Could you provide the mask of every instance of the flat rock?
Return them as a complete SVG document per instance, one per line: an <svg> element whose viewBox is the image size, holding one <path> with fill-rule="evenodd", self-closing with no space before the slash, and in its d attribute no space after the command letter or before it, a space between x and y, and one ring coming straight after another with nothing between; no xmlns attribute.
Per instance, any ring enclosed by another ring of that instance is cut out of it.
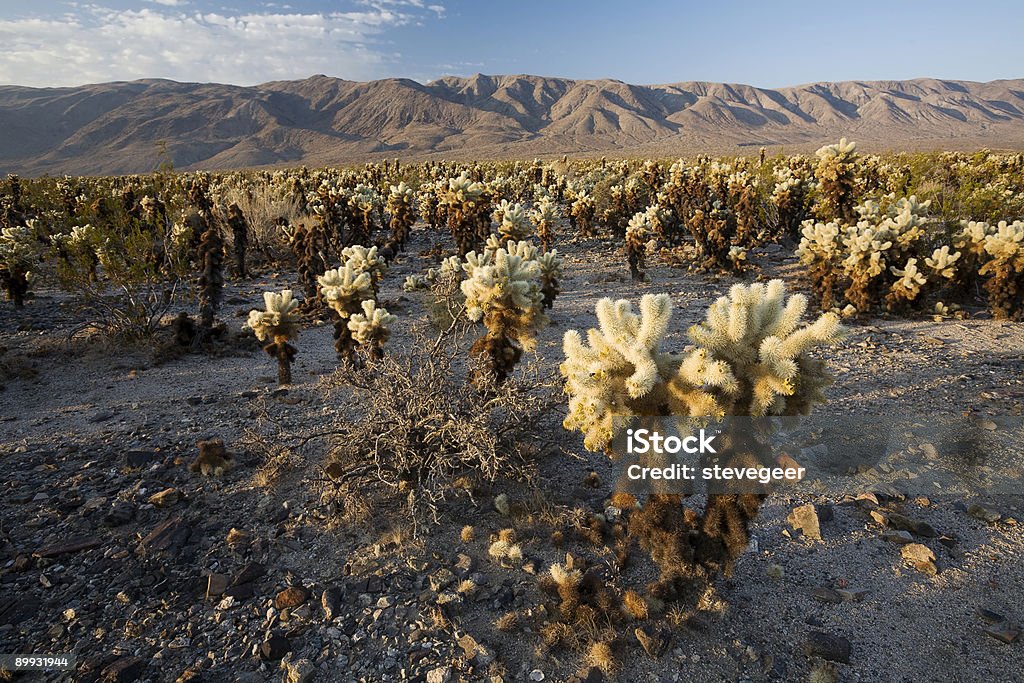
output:
<svg viewBox="0 0 1024 683"><path fill-rule="evenodd" d="M812 540L821 540L821 535L819 518L816 510L814 504L808 504L794 508L787 518L787 522L796 530L800 530L805 538Z"/></svg>
<svg viewBox="0 0 1024 683"><path fill-rule="evenodd" d="M159 508L165 508L173 506L180 501L182 497L179 490L172 487L163 490L154 494L148 498L148 502Z"/></svg>
<svg viewBox="0 0 1024 683"><path fill-rule="evenodd" d="M325 589L322 594L321 599L321 603L324 614L325 621L332 621L338 615L338 611L342 598L342 594L340 588L333 586Z"/></svg>
<svg viewBox="0 0 1024 683"><path fill-rule="evenodd" d="M130 450L125 455L126 466L133 469L139 469L144 468L160 460L160 456L157 452L150 450Z"/></svg>
<svg viewBox="0 0 1024 683"><path fill-rule="evenodd" d="M289 639L282 635L278 634L272 634L260 645L260 654L261 658L267 661L276 661L282 659L287 653L291 651L291 645Z"/></svg>
<svg viewBox="0 0 1024 683"><path fill-rule="evenodd" d="M88 536L72 537L67 540L44 546L33 553L34 557L45 558L51 558L67 554L71 554L98 547L102 541L98 537Z"/></svg>
<svg viewBox="0 0 1024 683"><path fill-rule="evenodd" d="M842 663L849 664L852 648L850 642L847 638L820 631L810 631L804 645L804 652L809 657L820 657L827 660Z"/></svg>
<svg viewBox="0 0 1024 683"><path fill-rule="evenodd" d="M937 568L935 564L936 557L933 551L925 545L918 543L912 543L901 547L901 553L902 557L917 569L923 573L933 576L937 573Z"/></svg>
<svg viewBox="0 0 1024 683"><path fill-rule="evenodd" d="M812 590L812 597L819 601L832 604L838 604L843 602L843 597L838 591L825 587L817 587Z"/></svg>
<svg viewBox="0 0 1024 683"><path fill-rule="evenodd" d="M129 683L138 680L142 675L146 668L146 661L139 657L131 656L119 658L102 670L100 680L103 683Z"/></svg>
<svg viewBox="0 0 1024 683"><path fill-rule="evenodd" d="M979 504L971 504L967 509L967 514L976 519L992 524L999 521L1003 516L998 512L985 507Z"/></svg>
<svg viewBox="0 0 1024 683"><path fill-rule="evenodd" d="M175 516L166 520L153 529L142 541L142 548L149 552L169 552L177 550L184 546L190 538L192 530L188 523L180 517Z"/></svg>
<svg viewBox="0 0 1024 683"><path fill-rule="evenodd" d="M984 633L1006 644L1010 644L1016 641L1020 634L1020 629L1004 622L1002 623L989 626L982 629Z"/></svg>
<svg viewBox="0 0 1024 683"><path fill-rule="evenodd" d="M249 562L242 567L232 578L231 585L235 586L252 582L262 577L266 574L266 568L261 564L257 562Z"/></svg>
<svg viewBox="0 0 1024 683"><path fill-rule="evenodd" d="M888 529L883 532L881 536L883 540L901 545L909 544L913 542L913 537L910 532L903 530L896 530Z"/></svg>

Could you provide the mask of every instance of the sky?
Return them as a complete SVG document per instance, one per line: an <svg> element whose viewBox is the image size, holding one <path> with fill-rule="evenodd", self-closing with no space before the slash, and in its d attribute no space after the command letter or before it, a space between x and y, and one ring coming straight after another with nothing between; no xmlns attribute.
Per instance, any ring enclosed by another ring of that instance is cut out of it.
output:
<svg viewBox="0 0 1024 683"><path fill-rule="evenodd" d="M933 1L900 0L844 2L788 0L661 0L521 1L469 0L285 0L253 2L234 0L0 0L0 83L43 87L150 78L249 85L321 74L353 80L402 77L425 82L447 75L528 74L574 78L612 78L636 84L657 84L697 80L779 87L822 81L903 79L921 77L980 81L1024 77L1024 3L1019 0Z"/></svg>

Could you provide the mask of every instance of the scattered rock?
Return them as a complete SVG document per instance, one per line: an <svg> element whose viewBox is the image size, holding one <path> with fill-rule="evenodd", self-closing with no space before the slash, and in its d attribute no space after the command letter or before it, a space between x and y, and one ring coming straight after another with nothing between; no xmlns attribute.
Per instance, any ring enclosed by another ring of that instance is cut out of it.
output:
<svg viewBox="0 0 1024 683"><path fill-rule="evenodd" d="M229 584L229 577L225 575L215 573L208 576L206 598L217 597L223 595Z"/></svg>
<svg viewBox="0 0 1024 683"><path fill-rule="evenodd" d="M983 628L984 633L1006 644L1010 644L1016 641L1020 634L1020 629L1003 622L999 624L994 625Z"/></svg>
<svg viewBox="0 0 1024 683"><path fill-rule="evenodd" d="M171 552L180 549L190 538L192 531L190 526L180 517L175 516L168 519L155 528L142 540L141 548L149 552Z"/></svg>
<svg viewBox="0 0 1024 683"><path fill-rule="evenodd" d="M52 558L67 554L72 554L97 547L101 545L101 539L94 537L81 537L74 537L64 541L44 546L35 551L33 555L38 558Z"/></svg>
<svg viewBox="0 0 1024 683"><path fill-rule="evenodd" d="M104 526L117 528L126 524L132 521L135 515L135 509L133 505L124 501L117 501L111 507L103 519Z"/></svg>
<svg viewBox="0 0 1024 683"><path fill-rule="evenodd" d="M669 644L669 640L663 632L650 630L639 627L634 630L635 637L649 656L656 659L663 655Z"/></svg>
<svg viewBox="0 0 1024 683"><path fill-rule="evenodd" d="M937 574L937 568L935 564L936 557L933 551L925 545L918 543L912 543L901 547L901 556L919 571L928 575L933 576Z"/></svg>
<svg viewBox="0 0 1024 683"><path fill-rule="evenodd" d="M174 488L167 488L149 497L148 502L159 508L167 508L173 506L181 500L181 494L179 490Z"/></svg>
<svg viewBox="0 0 1024 683"><path fill-rule="evenodd" d="M438 667L431 670L426 674L426 683L449 683L451 676L451 667L447 666L441 666L443 667Z"/></svg>
<svg viewBox="0 0 1024 683"><path fill-rule="evenodd" d="M311 680L316 670L312 662L307 659L299 659L293 662L289 658L285 658L281 663L281 667L285 674L284 679L286 683L306 683Z"/></svg>
<svg viewBox="0 0 1024 683"><path fill-rule="evenodd" d="M289 639L282 635L278 634L272 634L260 645L260 655L263 660L268 661L276 661L282 659L287 653L291 651L291 645Z"/></svg>
<svg viewBox="0 0 1024 683"><path fill-rule="evenodd" d="M536 682L545 681L545 676L544 672L538 669L535 669L530 672L529 677L530 680Z"/></svg>
<svg viewBox="0 0 1024 683"><path fill-rule="evenodd" d="M266 574L266 568L261 564L257 562L249 562L238 572L233 577L230 585L234 586L250 583L262 577Z"/></svg>
<svg viewBox="0 0 1024 683"><path fill-rule="evenodd" d="M804 652L809 657L820 657L826 660L840 663L849 664L851 653L851 643L847 638L819 631L810 631L804 646Z"/></svg>
<svg viewBox="0 0 1024 683"><path fill-rule="evenodd" d="M160 459L159 453L149 450L132 450L127 452L125 458L127 467L133 469L139 469L147 467Z"/></svg>
<svg viewBox="0 0 1024 683"><path fill-rule="evenodd" d="M796 530L800 530L807 539L814 540L821 540L820 524L818 515L813 504L808 504L794 508L787 518L787 522Z"/></svg>
<svg viewBox="0 0 1024 683"><path fill-rule="evenodd" d="M992 524L999 521L1003 516L998 512L985 507L979 504L971 504L967 509L967 514L976 519Z"/></svg>
<svg viewBox="0 0 1024 683"><path fill-rule="evenodd" d="M292 586L285 589L278 594L275 600L275 606L278 610L282 609L294 608L306 602L310 595L310 591L302 586Z"/></svg>
<svg viewBox="0 0 1024 683"><path fill-rule="evenodd" d="M338 614L338 610L342 599L341 590L337 587L329 587L323 591L321 599L322 608L324 613L325 621L332 621Z"/></svg>
<svg viewBox="0 0 1024 683"><path fill-rule="evenodd" d="M129 683L138 680L142 675L146 668L146 662L142 658L133 656L119 658L102 670L100 681L103 683Z"/></svg>
<svg viewBox="0 0 1024 683"><path fill-rule="evenodd" d="M913 542L913 537L910 532L902 530L893 530L889 529L882 533L882 538L883 540L901 545L905 545Z"/></svg>
<svg viewBox="0 0 1024 683"><path fill-rule="evenodd" d="M894 528L911 532L916 535L922 537L933 538L939 535L932 526L924 522L912 519L899 513L892 512L888 514L888 524Z"/></svg>
<svg viewBox="0 0 1024 683"><path fill-rule="evenodd" d="M832 604L838 604L843 602L843 597L838 591L825 587L818 587L813 589L812 593L812 597L819 601Z"/></svg>
<svg viewBox="0 0 1024 683"><path fill-rule="evenodd" d="M1006 618L1001 614L983 607L979 607L977 611L980 618L991 624L1000 623L1006 621Z"/></svg>

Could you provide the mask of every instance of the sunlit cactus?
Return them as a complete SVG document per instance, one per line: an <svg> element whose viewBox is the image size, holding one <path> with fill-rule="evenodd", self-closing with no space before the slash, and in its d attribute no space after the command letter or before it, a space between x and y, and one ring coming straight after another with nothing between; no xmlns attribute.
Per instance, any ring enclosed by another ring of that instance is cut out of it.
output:
<svg viewBox="0 0 1024 683"><path fill-rule="evenodd" d="M634 281L641 281L645 279L645 258L647 241L652 238L652 227L649 214L645 211L637 213L631 218L628 224L625 237L624 247L631 276Z"/></svg>
<svg viewBox="0 0 1024 683"><path fill-rule="evenodd" d="M358 268L354 260L348 260L343 267L326 271L318 280L323 301L337 314L334 333L336 351L341 359L353 360L357 343L353 337L348 325L350 317L361 312L363 301L375 299L375 295L371 273Z"/></svg>
<svg viewBox="0 0 1024 683"><path fill-rule="evenodd" d="M518 203L503 205L499 208L501 219L498 228L501 246L529 239L533 232L529 216L523 206Z"/></svg>
<svg viewBox="0 0 1024 683"><path fill-rule="evenodd" d="M530 218L536 227L536 231L541 243L542 250L547 251L551 248L554 238L554 228L558 218L557 204L549 197L544 197L535 207L530 214Z"/></svg>
<svg viewBox="0 0 1024 683"><path fill-rule="evenodd" d="M23 306L30 287L32 270L38 263L42 253L41 246L30 228L33 223L28 226L5 227L0 230L0 280L8 296L17 309Z"/></svg>
<svg viewBox="0 0 1024 683"><path fill-rule="evenodd" d="M354 341L374 358L383 358L383 346L390 337L391 332L390 327L397 318L384 308L378 308L374 300L364 300L361 304L362 312L351 315L346 323Z"/></svg>
<svg viewBox="0 0 1024 683"><path fill-rule="evenodd" d="M819 186L820 196L817 209L818 217L824 220L840 220L851 222L855 220L854 208L856 203L855 187L856 177L856 143L842 138L837 144L827 145L817 150L818 163L815 169L815 175Z"/></svg>
<svg viewBox="0 0 1024 683"><path fill-rule="evenodd" d="M292 380L291 365L298 350L288 342L298 337L299 323L297 312L299 302L293 298L291 289L278 292L264 292L265 311L253 310L249 312L248 325L260 341L270 341L264 347L264 351L278 361L278 381L280 385L290 384Z"/></svg>

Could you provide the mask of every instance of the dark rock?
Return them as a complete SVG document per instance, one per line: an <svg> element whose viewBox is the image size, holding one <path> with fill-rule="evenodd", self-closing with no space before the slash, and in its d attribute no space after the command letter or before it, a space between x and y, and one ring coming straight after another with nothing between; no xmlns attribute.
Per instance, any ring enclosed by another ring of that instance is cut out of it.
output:
<svg viewBox="0 0 1024 683"><path fill-rule="evenodd" d="M234 575L230 584L233 586L252 582L262 577L266 574L266 568L261 564L257 562L250 562L243 566L241 570Z"/></svg>
<svg viewBox="0 0 1024 683"><path fill-rule="evenodd" d="M42 547L33 553L34 557L45 558L51 558L66 554L71 554L98 547L101 543L101 539L94 537L75 537L66 541L60 542Z"/></svg>
<svg viewBox="0 0 1024 683"><path fill-rule="evenodd" d="M0 608L0 625L16 625L33 617L39 612L40 607L40 603L39 599L31 595L26 595L22 597L8 600L6 594L3 604Z"/></svg>
<svg viewBox="0 0 1024 683"><path fill-rule="evenodd" d="M212 597L218 597L224 594L228 587L229 583L229 579L226 575L214 573L209 575L207 579L206 596L208 599Z"/></svg>
<svg viewBox="0 0 1024 683"><path fill-rule="evenodd" d="M1002 517L1000 513L978 504L971 504L967 509L967 514L979 520L992 524L999 521Z"/></svg>
<svg viewBox="0 0 1024 683"><path fill-rule="evenodd" d="M138 469L147 467L160 459L160 455L157 452L149 450L133 450L126 453L126 467L134 469Z"/></svg>
<svg viewBox="0 0 1024 683"><path fill-rule="evenodd" d="M804 652L809 657L817 656L830 661L849 664L852 646L847 638L830 634L820 631L810 631L804 646Z"/></svg>
<svg viewBox="0 0 1024 683"><path fill-rule="evenodd" d="M939 536L933 527L922 521L915 520L898 513L892 512L888 514L888 524L894 528L908 531L922 537L933 538Z"/></svg>
<svg viewBox="0 0 1024 683"><path fill-rule="evenodd" d="M260 646L260 654L261 658L267 661L276 661L282 659L287 653L291 651L291 645L289 639L279 634L273 634L266 639Z"/></svg>
<svg viewBox="0 0 1024 683"><path fill-rule="evenodd" d="M983 628L984 633L1004 643L1009 644L1015 642L1018 638L1021 630L1012 626L1005 622L994 625Z"/></svg>
<svg viewBox="0 0 1024 683"><path fill-rule="evenodd" d="M173 552L184 546L190 538L192 530L188 523L181 518L176 516L166 520L155 528L142 540L141 547L147 552Z"/></svg>
<svg viewBox="0 0 1024 683"><path fill-rule="evenodd" d="M129 683L138 680L142 675L146 668L146 661L139 657L131 656L119 658L109 665L102 671L100 680L104 683Z"/></svg>
<svg viewBox="0 0 1024 683"><path fill-rule="evenodd" d="M342 596L341 590L337 587L332 586L324 590L322 594L321 601L325 619L327 621L332 621L337 616Z"/></svg>
<svg viewBox="0 0 1024 683"><path fill-rule="evenodd" d="M108 512L103 519L103 525L109 527L119 527L131 522L135 515L135 509L133 505L124 501L118 501L113 504Z"/></svg>
<svg viewBox="0 0 1024 683"><path fill-rule="evenodd" d="M226 597L231 597L238 601L243 601L252 598L255 594L255 589L252 583L244 583L246 584L233 585L224 590L223 595Z"/></svg>
<svg viewBox="0 0 1024 683"><path fill-rule="evenodd" d="M1000 623L1006 620L1004 616L1001 614L983 607L979 607L977 611L980 618L991 624Z"/></svg>

